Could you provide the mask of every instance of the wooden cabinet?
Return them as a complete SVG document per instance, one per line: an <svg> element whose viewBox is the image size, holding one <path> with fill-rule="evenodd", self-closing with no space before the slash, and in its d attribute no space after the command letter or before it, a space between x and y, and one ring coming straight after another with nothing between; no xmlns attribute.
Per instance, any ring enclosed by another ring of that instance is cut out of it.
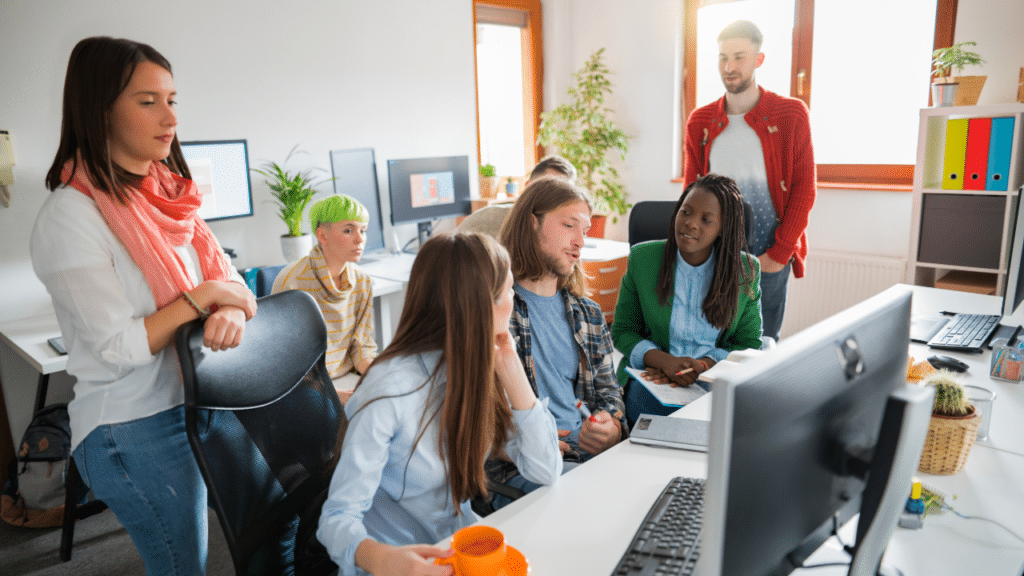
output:
<svg viewBox="0 0 1024 576"><path fill-rule="evenodd" d="M920 111L919 140L914 176L911 232L907 279L914 284L933 287L937 286L998 295L1003 293L1019 196L1018 191L1022 184L1022 143L1024 131L1024 104L997 104L981 106L934 107Z"/></svg>
<svg viewBox="0 0 1024 576"><path fill-rule="evenodd" d="M614 312L618 297L621 280L626 271L630 248L629 243L603 239L587 238L581 257L583 269L588 278L587 283L587 297L595 301L600 307L607 323L610 327L614 318Z"/></svg>

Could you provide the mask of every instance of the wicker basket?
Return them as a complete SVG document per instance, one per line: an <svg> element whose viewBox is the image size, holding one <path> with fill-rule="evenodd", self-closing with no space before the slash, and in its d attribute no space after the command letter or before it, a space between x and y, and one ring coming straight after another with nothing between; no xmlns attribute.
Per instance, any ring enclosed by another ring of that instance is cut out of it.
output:
<svg viewBox="0 0 1024 576"><path fill-rule="evenodd" d="M932 414L925 445L919 465L919 471L937 475L951 475L960 471L965 465L976 438L981 416L972 406L972 414L960 417L951 417Z"/></svg>
<svg viewBox="0 0 1024 576"><path fill-rule="evenodd" d="M959 85L954 101L954 106L973 105L977 105L982 90L987 78L984 74L980 76L959 76L954 79Z"/></svg>

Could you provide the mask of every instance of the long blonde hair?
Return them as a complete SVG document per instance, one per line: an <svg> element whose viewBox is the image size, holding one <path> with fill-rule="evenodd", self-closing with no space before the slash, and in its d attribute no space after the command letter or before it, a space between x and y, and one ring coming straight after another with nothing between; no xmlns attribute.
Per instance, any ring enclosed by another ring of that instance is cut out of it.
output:
<svg viewBox="0 0 1024 576"><path fill-rule="evenodd" d="M474 232L438 235L423 244L414 262L402 312L393 341L370 366L391 358L441 349L441 360L424 385L432 385L431 400L426 405L417 444L432 418L440 417L439 452L442 456L453 501L457 503L487 494L484 464L493 451L505 446L512 424L512 414L496 376L494 365L494 304L502 294L509 271L509 255L492 237ZM447 378L439 408L432 414L427 413L441 389L437 384L442 369Z"/></svg>
<svg viewBox="0 0 1024 576"><path fill-rule="evenodd" d="M539 222L546 215L566 205L584 201L592 213L593 203L586 190L561 178L549 176L533 180L518 199L502 227L500 234L501 243L509 252L512 263L512 273L516 280L539 280L548 270L540 248L540 237L535 225L535 217ZM585 278L581 262L577 261L570 275L558 278L558 290L565 288L575 297L585 296Z"/></svg>

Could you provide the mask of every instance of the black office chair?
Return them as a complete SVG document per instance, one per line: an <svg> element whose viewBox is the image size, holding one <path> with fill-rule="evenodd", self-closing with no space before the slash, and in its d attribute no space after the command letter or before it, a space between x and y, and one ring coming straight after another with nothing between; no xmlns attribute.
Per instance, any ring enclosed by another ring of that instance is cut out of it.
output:
<svg viewBox="0 0 1024 576"><path fill-rule="evenodd" d="M184 382L187 435L208 489L210 504L218 515L238 575L291 573L292 566L298 574L329 574L338 570L315 538L316 527L337 458L347 419L325 366L326 326L316 301L305 292L290 290L259 299L257 316L247 322L241 345L230 350L214 352L203 346L203 324L197 320L179 328L176 341Z"/></svg>
<svg viewBox="0 0 1024 576"><path fill-rule="evenodd" d="M628 225L628 241L631 247L639 243L652 240L663 240L668 238L672 228L672 213L676 200L669 201L641 201L634 204L630 213Z"/></svg>

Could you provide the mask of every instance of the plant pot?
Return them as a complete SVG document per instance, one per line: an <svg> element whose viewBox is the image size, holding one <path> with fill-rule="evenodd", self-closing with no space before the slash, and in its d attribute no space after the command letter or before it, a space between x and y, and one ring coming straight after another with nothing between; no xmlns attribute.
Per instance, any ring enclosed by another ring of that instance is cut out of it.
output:
<svg viewBox="0 0 1024 576"><path fill-rule="evenodd" d="M954 106L977 105L982 90L988 76L983 76L960 76L953 78L960 86L955 95L954 102Z"/></svg>
<svg viewBox="0 0 1024 576"><path fill-rule="evenodd" d="M599 238L604 238L607 218L607 215L603 214L593 214L591 217L591 227L587 234L588 237Z"/></svg>
<svg viewBox="0 0 1024 576"><path fill-rule="evenodd" d="M294 262L307 255L312 248L313 242L313 236L310 234L304 234L301 236L295 236L281 235L281 247L284 258L287 263Z"/></svg>
<svg viewBox="0 0 1024 576"><path fill-rule="evenodd" d="M964 466L975 442L981 418L981 414L972 407L970 415L958 417L943 416L932 414L925 444L918 470L925 473L940 475L952 475L960 471Z"/></svg>
<svg viewBox="0 0 1024 576"><path fill-rule="evenodd" d="M953 106L955 101L959 85L952 82L934 83L931 85L932 95L932 102L933 106Z"/></svg>
<svg viewBox="0 0 1024 576"><path fill-rule="evenodd" d="M480 196L484 199L492 199L496 197L499 180L497 176L486 177L480 175L479 180Z"/></svg>

